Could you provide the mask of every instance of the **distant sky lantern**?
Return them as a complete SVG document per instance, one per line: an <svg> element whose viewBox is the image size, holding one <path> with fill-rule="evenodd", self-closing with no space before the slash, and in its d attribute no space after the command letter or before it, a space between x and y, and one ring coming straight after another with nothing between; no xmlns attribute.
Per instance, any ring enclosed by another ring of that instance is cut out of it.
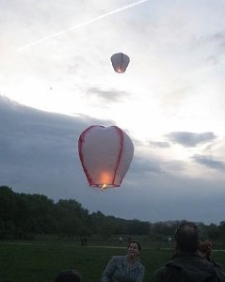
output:
<svg viewBox="0 0 225 282"><path fill-rule="evenodd" d="M90 186L97 187L104 189L110 187L118 187L121 185L122 181L128 170L134 155L134 146L132 141L128 135L122 130L116 126L107 127L96 125L88 127L85 131L83 131L80 136L78 142L79 155L82 166Z"/></svg>
<svg viewBox="0 0 225 282"><path fill-rule="evenodd" d="M121 53L117 53L113 55L112 54L111 60L113 68L114 68L115 72L119 73L123 73L125 72L128 65L130 61L130 58L125 54Z"/></svg>

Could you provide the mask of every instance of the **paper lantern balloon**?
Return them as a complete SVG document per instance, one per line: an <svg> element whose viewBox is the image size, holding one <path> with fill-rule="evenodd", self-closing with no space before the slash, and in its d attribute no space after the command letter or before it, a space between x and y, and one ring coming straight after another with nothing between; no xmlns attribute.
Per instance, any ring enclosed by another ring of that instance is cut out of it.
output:
<svg viewBox="0 0 225 282"><path fill-rule="evenodd" d="M81 134L78 141L78 147L80 160L85 174L87 178L89 185L90 186L102 188L104 189L110 187L119 187L130 166L134 153L134 148L133 143L129 136L122 130L116 126L107 127L96 125L88 127L85 131L84 130Z"/></svg>
<svg viewBox="0 0 225 282"><path fill-rule="evenodd" d="M126 55L122 53L117 53L113 55L112 54L111 59L112 65L115 71L115 72L119 73L123 73L125 72L128 65L130 61L130 58Z"/></svg>

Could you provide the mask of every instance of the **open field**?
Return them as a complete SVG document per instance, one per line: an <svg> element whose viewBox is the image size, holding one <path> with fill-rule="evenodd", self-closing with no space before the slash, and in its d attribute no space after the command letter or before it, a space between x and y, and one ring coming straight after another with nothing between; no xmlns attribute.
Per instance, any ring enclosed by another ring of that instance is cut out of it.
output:
<svg viewBox="0 0 225 282"><path fill-rule="evenodd" d="M80 246L79 242L46 241L38 242L35 241L31 242L0 242L0 282L53 282L56 275L63 269L76 269L82 273L84 282L99 282L102 271L103 271L108 261L112 255L122 255L126 253L126 247L117 245L115 246L99 246L88 244L88 246ZM154 271L156 269L166 262L172 255L172 248L155 248L143 248L141 256L141 261L145 264L146 268L145 282L149 281L150 277ZM213 252L213 258L225 266L225 252L221 251Z"/></svg>

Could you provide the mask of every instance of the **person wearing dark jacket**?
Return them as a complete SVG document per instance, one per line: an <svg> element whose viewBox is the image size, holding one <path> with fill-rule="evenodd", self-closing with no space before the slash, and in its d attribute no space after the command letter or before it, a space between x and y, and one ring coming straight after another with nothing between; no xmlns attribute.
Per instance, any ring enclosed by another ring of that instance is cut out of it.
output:
<svg viewBox="0 0 225 282"><path fill-rule="evenodd" d="M197 227L194 223L190 222L183 222L177 229L175 233L176 248L176 252L172 259L162 267L155 272L150 282L205 282L218 281L225 282L225 274L221 268L215 267L212 263L208 261L203 259L198 250L199 244L199 235Z"/></svg>

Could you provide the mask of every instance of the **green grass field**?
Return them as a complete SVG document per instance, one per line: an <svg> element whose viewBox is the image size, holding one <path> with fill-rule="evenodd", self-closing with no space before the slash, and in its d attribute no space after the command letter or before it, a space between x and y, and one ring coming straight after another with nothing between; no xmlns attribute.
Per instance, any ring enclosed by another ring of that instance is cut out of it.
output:
<svg viewBox="0 0 225 282"><path fill-rule="evenodd" d="M90 244L87 246L80 246L78 242L57 242L53 241L35 242L0 242L0 282L54 282L54 279L61 270L68 269L76 269L82 274L84 282L99 282L101 274L112 255L121 255L126 254L126 247L116 246L117 247L95 246ZM145 282L149 281L152 274L155 270L166 262L172 256L172 249L144 248L141 255L141 259L146 268L145 278ZM212 257L223 265L225 265L225 252L215 252Z"/></svg>

